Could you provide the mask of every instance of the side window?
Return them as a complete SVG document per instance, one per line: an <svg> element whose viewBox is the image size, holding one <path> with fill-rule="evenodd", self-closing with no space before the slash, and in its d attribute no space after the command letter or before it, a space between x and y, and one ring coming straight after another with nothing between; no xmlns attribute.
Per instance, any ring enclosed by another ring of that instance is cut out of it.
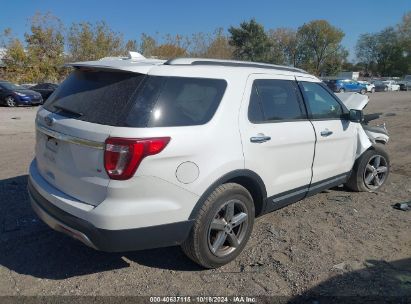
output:
<svg viewBox="0 0 411 304"><path fill-rule="evenodd" d="M298 119L306 119L305 111L302 108L297 91L296 85L294 81L284 80L275 80L261 79L259 80L255 80L253 84L248 113L249 120L254 123L273 121L291 120Z"/></svg>
<svg viewBox="0 0 411 304"><path fill-rule="evenodd" d="M325 89L318 83L306 82L301 82L303 89L304 96L308 106L311 112L313 119L325 119L340 118L343 112L343 110L341 106L333 96Z"/></svg>
<svg viewBox="0 0 411 304"><path fill-rule="evenodd" d="M223 97L227 84L226 80L218 79L175 77L149 76L143 87L136 92L136 100L130 111L126 120L126 125L132 127L162 127L202 125L210 121L217 109Z"/></svg>

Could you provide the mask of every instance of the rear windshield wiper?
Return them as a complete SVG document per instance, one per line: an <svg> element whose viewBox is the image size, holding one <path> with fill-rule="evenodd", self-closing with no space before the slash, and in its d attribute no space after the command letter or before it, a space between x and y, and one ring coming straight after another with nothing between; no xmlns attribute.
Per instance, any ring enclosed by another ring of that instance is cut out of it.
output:
<svg viewBox="0 0 411 304"><path fill-rule="evenodd" d="M84 115L82 114L84 113L78 112L76 111L65 107L60 105L51 105L55 108L59 110L62 110L63 112L67 112L71 114L73 114L79 117Z"/></svg>

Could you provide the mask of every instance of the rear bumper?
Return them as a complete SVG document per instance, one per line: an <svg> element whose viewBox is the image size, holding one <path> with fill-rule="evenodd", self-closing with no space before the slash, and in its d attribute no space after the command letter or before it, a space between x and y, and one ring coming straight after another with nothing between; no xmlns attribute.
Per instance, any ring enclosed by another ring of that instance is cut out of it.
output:
<svg viewBox="0 0 411 304"><path fill-rule="evenodd" d="M48 226L57 231L62 232L74 238L95 249L110 252L117 252L130 251L161 247L173 246L181 244L187 237L194 222L190 220L186 221L154 226L131 229L115 230L108 230L95 227L90 223L62 210L51 203L40 194L33 186L29 178L28 186L28 190L32 207L36 213Z"/></svg>

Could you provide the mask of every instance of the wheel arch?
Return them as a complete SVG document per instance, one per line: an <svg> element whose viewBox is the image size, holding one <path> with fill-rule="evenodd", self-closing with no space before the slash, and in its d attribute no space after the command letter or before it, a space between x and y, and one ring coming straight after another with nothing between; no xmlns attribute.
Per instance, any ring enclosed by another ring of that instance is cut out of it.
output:
<svg viewBox="0 0 411 304"><path fill-rule="evenodd" d="M264 183L260 176L256 173L250 170L244 169L239 170L235 170L227 173L218 179L212 184L207 189L201 196L195 205L188 219L195 219L199 211L204 203L207 199L210 194L219 186L226 183L236 183L242 186L248 190L252 196L255 208L255 215L258 216L264 213L266 200L267 196L266 188Z"/></svg>

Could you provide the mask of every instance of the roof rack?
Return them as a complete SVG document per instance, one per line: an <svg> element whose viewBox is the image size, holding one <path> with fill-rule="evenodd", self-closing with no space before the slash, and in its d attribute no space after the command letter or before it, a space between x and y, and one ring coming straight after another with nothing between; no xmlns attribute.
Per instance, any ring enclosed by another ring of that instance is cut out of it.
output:
<svg viewBox="0 0 411 304"><path fill-rule="evenodd" d="M285 66L269 64L256 62L238 61L230 60L225 60L202 58L176 58L168 60L163 64L168 65L201 65L216 66L239 67L243 67L258 68L276 70L280 70L292 72L307 73L306 71L297 68Z"/></svg>

